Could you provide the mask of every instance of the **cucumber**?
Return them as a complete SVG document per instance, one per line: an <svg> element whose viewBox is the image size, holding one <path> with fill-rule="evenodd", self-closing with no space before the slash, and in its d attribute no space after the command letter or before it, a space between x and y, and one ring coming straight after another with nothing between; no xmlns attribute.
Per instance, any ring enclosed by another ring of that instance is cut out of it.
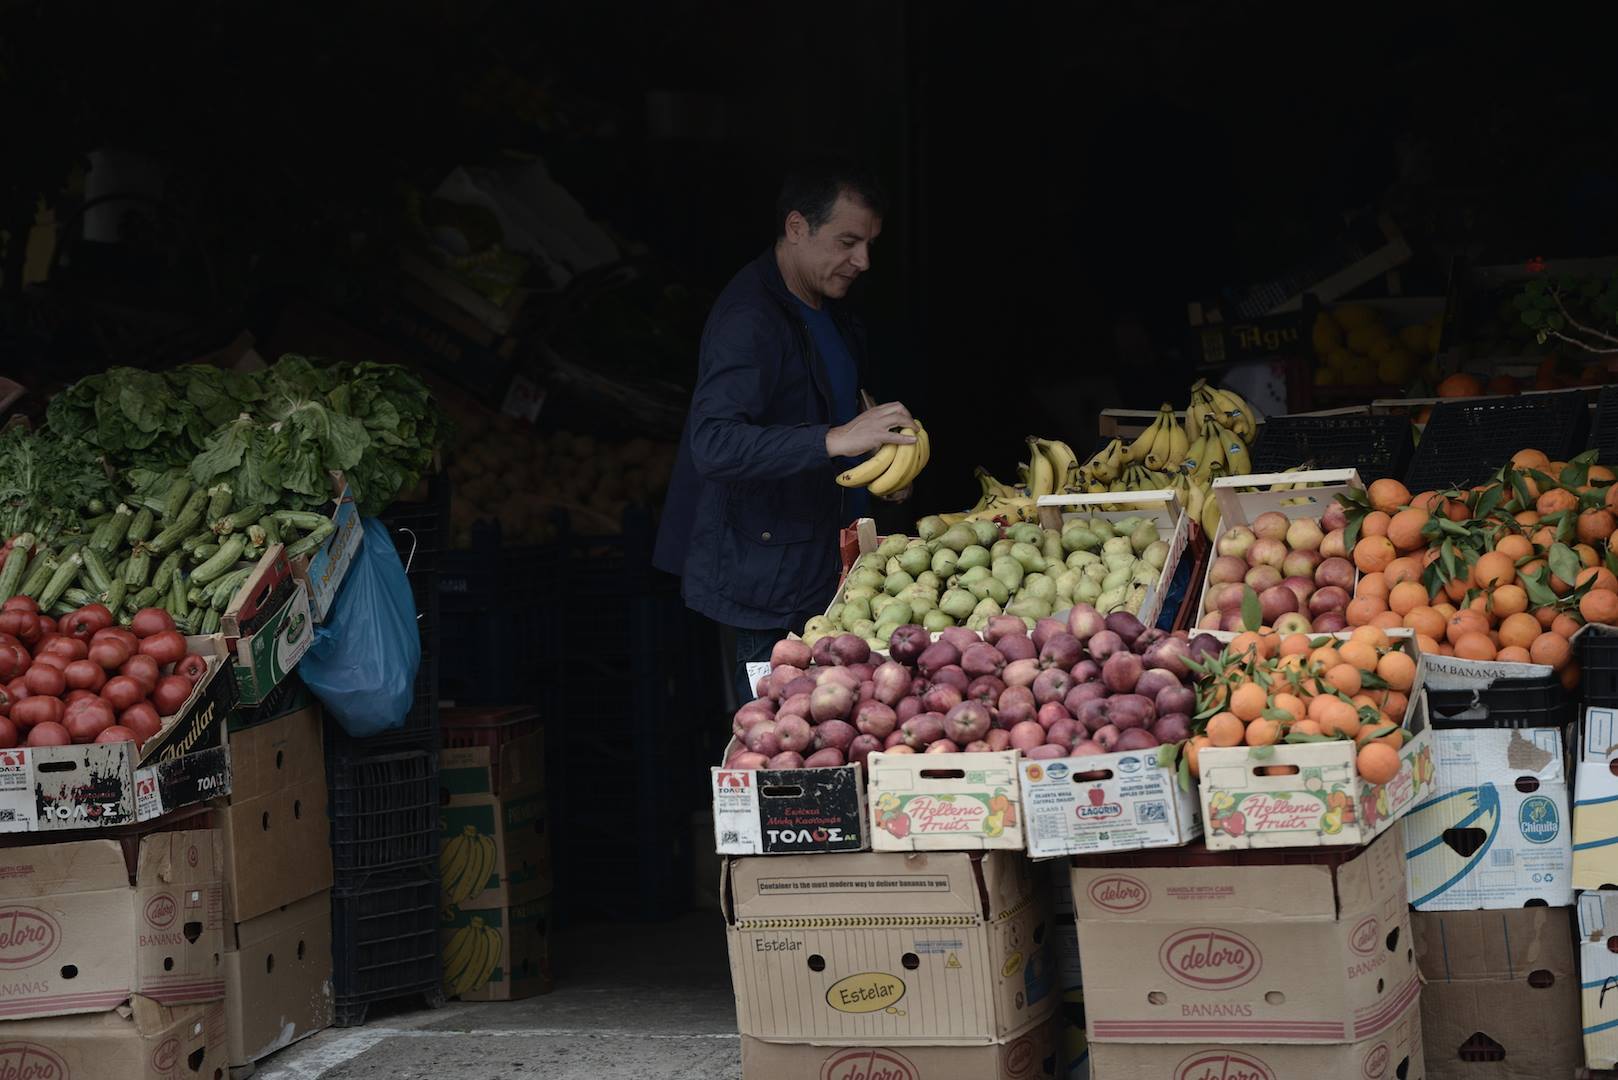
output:
<svg viewBox="0 0 1618 1080"><path fill-rule="evenodd" d="M112 581L111 586L103 596L102 601L110 611L117 612L122 608L127 592L127 585L122 578Z"/></svg>
<svg viewBox="0 0 1618 1080"><path fill-rule="evenodd" d="M181 544L179 550L189 555L202 545L217 543L218 538L211 529L206 528L184 540Z"/></svg>
<svg viewBox="0 0 1618 1080"><path fill-rule="evenodd" d="M223 612L228 606L231 600L252 573L252 568L246 568L227 575L217 582L210 598L210 610Z"/></svg>
<svg viewBox="0 0 1618 1080"><path fill-rule="evenodd" d="M153 575L151 585L164 590L169 588L171 580L175 577L180 567L183 552L175 551L164 557L163 561L159 563Z"/></svg>
<svg viewBox="0 0 1618 1080"><path fill-rule="evenodd" d="M267 512L268 508L261 506L253 506L237 510L216 520L211 530L218 535L224 536L245 528L254 523Z"/></svg>
<svg viewBox="0 0 1618 1080"><path fill-rule="evenodd" d="M231 568L240 557L245 545L245 538L239 535L235 535L226 539L217 552L203 564L192 571L191 577L194 582L205 583L216 578Z"/></svg>
<svg viewBox="0 0 1618 1080"><path fill-rule="evenodd" d="M95 593L107 593L112 585L112 577L99 552L93 545L83 550L81 558L82 567L88 579L88 590Z"/></svg>
<svg viewBox="0 0 1618 1080"><path fill-rule="evenodd" d="M192 482L188 476L180 475L170 486L164 497L164 503L161 515L162 521L166 524L174 520L185 505L192 490Z"/></svg>
<svg viewBox="0 0 1618 1080"><path fill-rule="evenodd" d="M103 499L97 498L91 498L86 505L86 509L90 515L103 515L107 513L107 507Z"/></svg>
<svg viewBox="0 0 1618 1080"><path fill-rule="evenodd" d="M152 553L162 555L194 533L197 526L202 520L209 498L207 492L199 490L192 492L174 521L147 544Z"/></svg>
<svg viewBox="0 0 1618 1080"><path fill-rule="evenodd" d="M20 592L37 600L57 567L57 557L47 551L43 551L33 562L21 583Z"/></svg>
<svg viewBox="0 0 1618 1080"><path fill-rule="evenodd" d="M306 511L283 511L275 511L272 516L280 526L294 528L300 531L309 531L317 529L323 526L333 527L331 520L324 515L319 513Z"/></svg>
<svg viewBox="0 0 1618 1080"><path fill-rule="evenodd" d="M267 515L259 519L258 525L265 533L265 546L282 543L280 528L273 515Z"/></svg>
<svg viewBox="0 0 1618 1080"><path fill-rule="evenodd" d="M224 517L230 512L233 498L233 491L228 483L221 483L208 490L208 501L206 506L205 519L210 522L216 521Z"/></svg>
<svg viewBox="0 0 1618 1080"><path fill-rule="evenodd" d="M221 618L220 612L209 609L203 617L199 633L206 634L213 634L219 631Z"/></svg>
<svg viewBox="0 0 1618 1080"><path fill-rule="evenodd" d="M76 552L60 561L38 599L40 606L46 608L53 607L78 574L83 565L83 560L80 554Z"/></svg>
<svg viewBox="0 0 1618 1080"><path fill-rule="evenodd" d="M127 585L132 588L141 588L146 586L151 573L151 557L149 552L141 545L135 549L130 558L127 570L123 576Z"/></svg>
<svg viewBox="0 0 1618 1080"><path fill-rule="evenodd" d="M122 544L133 521L135 514L127 504L120 503L107 522L98 528L92 538L88 549L104 553L112 553Z"/></svg>
<svg viewBox="0 0 1618 1080"><path fill-rule="evenodd" d="M188 586L180 574L176 572L172 576L168 591L168 600L166 605L172 614L178 617L183 616L190 610L190 604L188 596Z"/></svg>
<svg viewBox="0 0 1618 1080"><path fill-rule="evenodd" d="M29 553L35 544L35 536L30 533L24 533L14 538L12 549L7 557L4 567L0 569L0 603L17 594L26 575L29 559Z"/></svg>
<svg viewBox="0 0 1618 1080"><path fill-rule="evenodd" d="M217 543L206 543L198 546L189 553L189 561L192 566L200 565L205 562L220 550L221 545Z"/></svg>
<svg viewBox="0 0 1618 1080"><path fill-rule="evenodd" d="M61 599L75 609L97 602L97 597L83 589L73 587L65 590Z"/></svg>
<svg viewBox="0 0 1618 1080"><path fill-rule="evenodd" d="M164 591L152 586L147 586L126 602L126 606L136 611L156 605L164 595Z"/></svg>
<svg viewBox="0 0 1618 1080"><path fill-rule="evenodd" d="M241 558L256 564L262 557L266 548L261 544L254 544L250 543L244 548Z"/></svg>
<svg viewBox="0 0 1618 1080"><path fill-rule="evenodd" d="M323 545L336 530L335 526L331 521L322 519L321 526L310 531L303 537L286 548L285 553L289 559L301 557L313 552Z"/></svg>
<svg viewBox="0 0 1618 1080"><path fill-rule="evenodd" d="M135 515L129 526L126 538L132 543L136 543L146 540L152 533L155 521L153 511L143 506Z"/></svg>

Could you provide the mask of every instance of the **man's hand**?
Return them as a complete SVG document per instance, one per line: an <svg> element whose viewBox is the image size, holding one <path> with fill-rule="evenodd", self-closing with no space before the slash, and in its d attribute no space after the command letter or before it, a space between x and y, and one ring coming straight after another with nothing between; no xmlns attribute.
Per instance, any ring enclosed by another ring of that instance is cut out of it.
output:
<svg viewBox="0 0 1618 1080"><path fill-rule="evenodd" d="M910 444L916 441L913 436L904 435L895 430L912 422L911 414L901 402L890 402L870 409L858 415L847 424L829 429L826 438L827 453L830 458L850 457L866 453L886 444Z"/></svg>

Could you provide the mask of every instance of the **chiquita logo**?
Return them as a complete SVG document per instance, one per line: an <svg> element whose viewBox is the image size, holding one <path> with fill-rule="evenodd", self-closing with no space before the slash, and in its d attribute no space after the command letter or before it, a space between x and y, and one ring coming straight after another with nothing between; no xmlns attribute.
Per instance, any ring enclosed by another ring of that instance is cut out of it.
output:
<svg viewBox="0 0 1618 1080"><path fill-rule="evenodd" d="M1249 940L1231 931L1214 928L1195 928L1175 934L1165 941L1160 950L1160 964L1166 972L1185 985L1200 989L1228 989L1245 984L1256 976L1262 965L1260 953Z"/></svg>
<svg viewBox="0 0 1618 1080"><path fill-rule="evenodd" d="M155 929L165 929L174 923L177 912L177 906L173 897L168 894L159 894L148 901L145 910L145 916L149 924Z"/></svg>
<svg viewBox="0 0 1618 1080"><path fill-rule="evenodd" d="M1524 800L1519 809L1519 825L1521 833L1527 841L1537 844L1545 844L1554 840L1559 832L1559 817L1555 803L1547 797L1537 795Z"/></svg>
<svg viewBox="0 0 1618 1080"><path fill-rule="evenodd" d="M833 984L826 993L827 1004L839 1012L860 1014L880 1011L896 1004L904 995L906 988L902 980L890 974L878 972L871 972L851 975Z"/></svg>
<svg viewBox="0 0 1618 1080"><path fill-rule="evenodd" d="M37 909L26 907L0 908L0 968L19 968L31 966L45 959L55 951L61 938L58 924L51 916Z"/></svg>
<svg viewBox="0 0 1618 1080"><path fill-rule="evenodd" d="M0 1080L70 1080L70 1074L61 1058L45 1047L30 1042L9 1042L0 1045Z"/></svg>
<svg viewBox="0 0 1618 1080"><path fill-rule="evenodd" d="M1196 1053L1182 1061L1173 1075L1173 1080L1276 1080L1274 1072L1263 1061L1244 1052L1233 1050L1204 1050Z"/></svg>
<svg viewBox="0 0 1618 1080"><path fill-rule="evenodd" d="M153 1053L151 1061L155 1070L160 1073L168 1073L178 1061L180 1056L180 1047L179 1040L173 1036L162 1042Z"/></svg>
<svg viewBox="0 0 1618 1080"><path fill-rule="evenodd" d="M1360 955L1371 955L1375 950L1378 942L1379 922L1373 915L1363 920L1355 926L1350 935L1349 942L1351 948Z"/></svg>
<svg viewBox="0 0 1618 1080"><path fill-rule="evenodd" d="M822 1080L920 1080L920 1073L910 1061L892 1050L867 1048L838 1051L824 1062L820 1076Z"/></svg>
<svg viewBox="0 0 1618 1080"><path fill-rule="evenodd" d="M1144 908L1150 899L1150 891L1143 883L1129 876L1118 874L1101 878L1092 883L1088 890L1089 897L1098 906L1114 913L1128 913Z"/></svg>

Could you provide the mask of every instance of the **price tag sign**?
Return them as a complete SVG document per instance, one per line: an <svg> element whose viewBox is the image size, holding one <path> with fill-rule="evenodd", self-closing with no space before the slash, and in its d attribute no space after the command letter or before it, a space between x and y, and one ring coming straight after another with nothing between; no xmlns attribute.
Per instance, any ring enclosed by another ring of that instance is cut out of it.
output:
<svg viewBox="0 0 1618 1080"><path fill-rule="evenodd" d="M767 662L750 662L746 664L746 670L749 686L755 688L761 679L770 674L771 665Z"/></svg>

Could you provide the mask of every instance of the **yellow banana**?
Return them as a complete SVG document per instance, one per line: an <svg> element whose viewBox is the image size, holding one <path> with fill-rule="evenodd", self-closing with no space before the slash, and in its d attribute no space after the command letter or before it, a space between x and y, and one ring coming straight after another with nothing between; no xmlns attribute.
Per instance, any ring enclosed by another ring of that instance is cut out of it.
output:
<svg viewBox="0 0 1618 1080"><path fill-rule="evenodd" d="M838 485L846 487L860 487L868 485L882 475L890 468L899 449L899 444L889 443L879 447L865 460L839 474L836 479Z"/></svg>
<svg viewBox="0 0 1618 1080"><path fill-rule="evenodd" d="M1189 482L1186 489L1185 501L1186 511L1191 520L1200 522L1203 505L1206 495L1206 489L1198 482Z"/></svg>
<svg viewBox="0 0 1618 1080"><path fill-rule="evenodd" d="M916 429L919 446L914 472L911 479L924 468L930 459L930 436L920 421L912 419Z"/></svg>
<svg viewBox="0 0 1618 1080"><path fill-rule="evenodd" d="M1152 425L1152 440L1141 457L1136 459L1151 468L1157 468L1162 462L1166 454L1169 435L1165 422L1165 407L1160 407L1158 414Z"/></svg>
<svg viewBox="0 0 1618 1080"><path fill-rule="evenodd" d="M978 479L983 490L987 495L1008 498L1018 497L1021 493L1014 487L1000 481L990 473L983 466L979 465L974 469L974 474Z"/></svg>
<svg viewBox="0 0 1618 1080"><path fill-rule="evenodd" d="M1238 432L1246 442L1251 442L1256 434L1256 427L1257 421L1256 414L1251 405L1242 395L1232 390L1224 390L1226 403L1241 414L1240 426Z"/></svg>
<svg viewBox="0 0 1618 1080"><path fill-rule="evenodd" d="M1199 380L1193 385L1190 403L1188 404L1186 422L1194 430L1202 430L1205 418L1211 413L1211 406L1207 391L1206 381Z"/></svg>
<svg viewBox="0 0 1618 1080"><path fill-rule="evenodd" d="M1056 489L1056 475L1053 463L1043 453L1038 439L1031 436L1026 439L1030 451L1029 466L1030 473L1029 486L1030 494L1036 499L1041 496L1053 494Z"/></svg>
<svg viewBox="0 0 1618 1080"><path fill-rule="evenodd" d="M1040 449L1051 462L1055 473L1055 485L1057 490L1062 490L1071 484L1080 466L1076 455L1068 444L1060 440L1042 439L1038 444Z"/></svg>
<svg viewBox="0 0 1618 1080"><path fill-rule="evenodd" d="M1179 465L1180 470L1186 475L1200 474L1200 468L1206 459L1207 453L1207 434L1199 429L1196 439L1188 447Z"/></svg>
<svg viewBox="0 0 1618 1080"><path fill-rule="evenodd" d="M1217 532L1221 514L1217 499L1210 494L1205 498L1202 513L1199 519L1205 535L1211 540Z"/></svg>
<svg viewBox="0 0 1618 1080"><path fill-rule="evenodd" d="M1171 416L1169 423L1171 440L1170 445L1169 457L1165 468L1177 469L1184 460L1189 450L1189 437L1186 430L1179 420Z"/></svg>
<svg viewBox="0 0 1618 1080"><path fill-rule="evenodd" d="M1161 422L1160 412L1140 435L1125 448L1123 458L1125 464L1143 460L1150 449L1158 433Z"/></svg>
<svg viewBox="0 0 1618 1080"><path fill-rule="evenodd" d="M1245 442L1238 434L1232 432L1223 440L1222 447L1231 475L1247 475L1252 473L1251 460Z"/></svg>
<svg viewBox="0 0 1618 1080"><path fill-rule="evenodd" d="M882 475L868 485L868 489L872 494L880 496L891 494L903 488L913 474L920 441L899 446L889 467ZM907 426L901 429L902 434L914 437L917 433L915 428Z"/></svg>

